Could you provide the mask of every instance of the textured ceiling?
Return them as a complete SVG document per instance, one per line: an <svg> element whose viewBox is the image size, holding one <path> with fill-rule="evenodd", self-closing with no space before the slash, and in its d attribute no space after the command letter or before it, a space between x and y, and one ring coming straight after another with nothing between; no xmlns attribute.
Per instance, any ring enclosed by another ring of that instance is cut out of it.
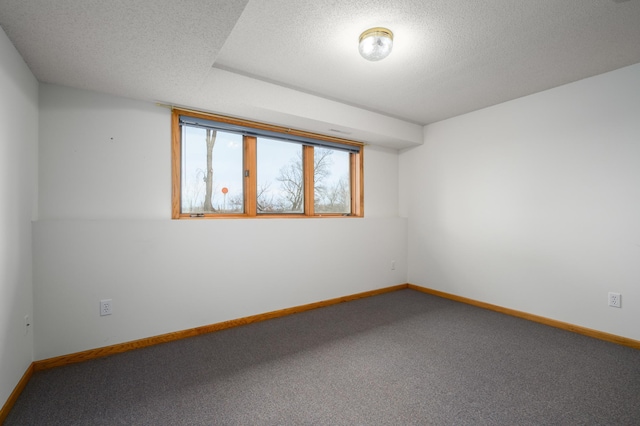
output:
<svg viewBox="0 0 640 426"><path fill-rule="evenodd" d="M399 0L391 1L363 0L347 2L324 0L297 2L286 0L250 1L215 62L217 67L250 75L421 124L425 124L640 62L640 0L617 4L611 0L445 0ZM368 62L359 57L356 44L360 32L375 25L391 28L395 36L394 50L388 58L379 62Z"/></svg>
<svg viewBox="0 0 640 426"><path fill-rule="evenodd" d="M0 24L39 81L145 99L173 96L183 91L197 91L208 75L224 42L236 23L248 1L226 0L181 2L173 0L27 0L0 0Z"/></svg>
<svg viewBox="0 0 640 426"><path fill-rule="evenodd" d="M640 62L640 0L369 0L347 1L325 0L207 0L183 2L172 0L29 0L0 0L0 24L39 80L147 100L156 100L205 109L214 107L209 103L227 80L254 82L312 95L412 123L426 124ZM395 34L394 51L381 62L367 62L358 55L357 44L359 33L372 26L388 26Z"/></svg>

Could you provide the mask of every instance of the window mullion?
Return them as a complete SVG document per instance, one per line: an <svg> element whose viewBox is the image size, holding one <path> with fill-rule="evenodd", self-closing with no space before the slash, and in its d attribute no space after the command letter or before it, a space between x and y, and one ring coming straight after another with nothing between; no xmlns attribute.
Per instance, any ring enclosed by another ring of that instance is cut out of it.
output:
<svg viewBox="0 0 640 426"><path fill-rule="evenodd" d="M172 195L172 219L176 219L180 218L181 210L181 161L182 161L181 154L181 137L182 127L179 123L179 115L175 113L172 116Z"/></svg>
<svg viewBox="0 0 640 426"><path fill-rule="evenodd" d="M257 215L257 158L256 154L257 138L252 136L244 136L244 173L245 197L244 201L245 207L245 213L247 216L254 217Z"/></svg>
<svg viewBox="0 0 640 426"><path fill-rule="evenodd" d="M315 193L314 184L315 186L314 177L314 147L305 145L303 148L303 169L304 191L304 214L307 216L314 216L314 199Z"/></svg>

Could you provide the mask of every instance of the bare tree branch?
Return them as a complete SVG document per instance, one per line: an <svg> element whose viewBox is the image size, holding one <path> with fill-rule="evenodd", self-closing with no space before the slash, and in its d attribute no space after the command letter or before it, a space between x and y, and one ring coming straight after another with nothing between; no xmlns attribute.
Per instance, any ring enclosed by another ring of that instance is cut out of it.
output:
<svg viewBox="0 0 640 426"><path fill-rule="evenodd" d="M206 129L206 137L207 159L207 172L205 176L206 188L204 204L204 212L210 212L214 211L212 204L213 184L213 167L212 163L213 157L213 149L215 145L216 135L217 137L217 131L210 129Z"/></svg>

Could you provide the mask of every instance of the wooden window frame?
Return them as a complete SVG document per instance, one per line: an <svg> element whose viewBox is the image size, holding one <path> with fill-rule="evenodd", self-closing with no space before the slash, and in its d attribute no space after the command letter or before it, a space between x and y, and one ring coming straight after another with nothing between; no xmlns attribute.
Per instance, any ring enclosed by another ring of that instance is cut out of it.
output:
<svg viewBox="0 0 640 426"><path fill-rule="evenodd" d="M354 141L297 130L256 122L173 107L171 120L172 130L172 144L171 148L172 162L172 219L199 219L203 218L214 219L237 218L320 218L343 217L364 217L364 173L363 158L364 144ZM257 213L257 137L243 135L243 168L249 172L244 177L244 213L223 214L217 213L209 213L193 214L181 212L181 198L182 134L180 120L180 116L186 116L205 119L249 128L279 133L283 135L292 135L334 143L359 147L359 152L350 152L350 213L329 213L315 214L314 210L313 153L314 146L303 145L304 207L304 213Z"/></svg>

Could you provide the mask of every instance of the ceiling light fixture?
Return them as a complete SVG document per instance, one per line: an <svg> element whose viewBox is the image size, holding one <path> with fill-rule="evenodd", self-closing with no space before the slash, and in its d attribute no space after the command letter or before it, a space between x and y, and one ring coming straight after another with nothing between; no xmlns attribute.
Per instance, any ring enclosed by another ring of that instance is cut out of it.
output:
<svg viewBox="0 0 640 426"><path fill-rule="evenodd" d="M365 31L360 35L359 42L359 53L366 59L372 61L377 61L386 58L391 52L393 45L393 33L388 29L380 27L375 27Z"/></svg>

